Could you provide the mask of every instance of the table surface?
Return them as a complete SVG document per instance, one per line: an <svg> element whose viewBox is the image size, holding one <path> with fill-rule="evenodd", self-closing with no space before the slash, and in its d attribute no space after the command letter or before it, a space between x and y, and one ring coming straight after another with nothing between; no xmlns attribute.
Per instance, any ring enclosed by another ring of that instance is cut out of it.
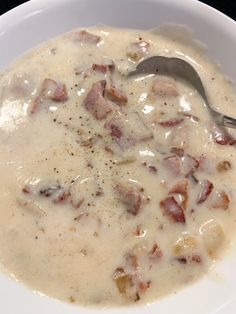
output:
<svg viewBox="0 0 236 314"><path fill-rule="evenodd" d="M214 7L223 12L232 18L236 20L236 1L234 0L202 0L200 1L208 4ZM26 0L0 0L0 15L14 7L22 3L26 2ZM187 1L189 0L184 0Z"/></svg>

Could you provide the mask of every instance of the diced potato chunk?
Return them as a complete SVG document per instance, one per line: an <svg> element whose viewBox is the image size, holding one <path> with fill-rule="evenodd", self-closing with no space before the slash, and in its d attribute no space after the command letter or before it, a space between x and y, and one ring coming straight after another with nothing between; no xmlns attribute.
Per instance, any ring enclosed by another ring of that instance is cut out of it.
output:
<svg viewBox="0 0 236 314"><path fill-rule="evenodd" d="M224 230L221 224L216 221L212 219L203 224L200 229L200 232L202 236L205 247L209 256L214 259L218 257L219 251L221 250L225 240L225 235Z"/></svg>
<svg viewBox="0 0 236 314"><path fill-rule="evenodd" d="M180 237L177 241L174 246L174 255L176 256L180 256L188 254L193 252L197 247L198 243L197 244L197 239L193 236L183 236L185 237Z"/></svg>

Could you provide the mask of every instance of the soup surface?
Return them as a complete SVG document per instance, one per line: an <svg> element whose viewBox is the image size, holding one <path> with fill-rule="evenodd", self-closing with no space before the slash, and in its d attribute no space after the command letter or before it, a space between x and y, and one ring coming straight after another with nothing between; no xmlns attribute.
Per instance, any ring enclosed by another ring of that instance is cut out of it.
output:
<svg viewBox="0 0 236 314"><path fill-rule="evenodd" d="M218 68L209 61L200 48L178 37L174 38L161 32L125 30L101 27L85 30L76 30L46 43L24 56L0 76L0 170L0 261L7 271L37 291L62 300L87 305L121 305L139 302L146 303L171 293L199 278L211 268L232 239L234 233L236 213L235 206L236 168L235 140L232 132L214 124L200 95L188 84L173 77L154 75L127 77L127 73L135 68L136 64L143 59L153 55L176 56L184 59L191 63L201 76L212 104L222 112L236 116L236 98L230 82L224 77Z"/></svg>

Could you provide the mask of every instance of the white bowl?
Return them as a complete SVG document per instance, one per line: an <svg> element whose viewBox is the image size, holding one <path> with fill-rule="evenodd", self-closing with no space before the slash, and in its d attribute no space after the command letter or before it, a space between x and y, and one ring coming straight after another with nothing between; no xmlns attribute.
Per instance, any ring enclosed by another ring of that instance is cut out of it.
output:
<svg viewBox="0 0 236 314"><path fill-rule="evenodd" d="M230 78L236 81L236 23L219 12L195 0L71 0L31 0L31 1L7 13L0 17L0 69L4 68L18 56L39 43L59 34L77 27L92 26L101 23L113 26L146 29L152 28L168 22L187 25L193 30L195 37L207 45L209 49L209 54L213 59L221 64L224 71ZM175 295L170 296L156 302L147 307L141 306L126 308L101 310L76 307L62 303L56 300L35 294L21 284L9 279L5 275L0 276L0 292L1 298L0 313L7 314L72 314L77 313L90 314L96 311L102 314L106 313L113 314L119 313L128 314L144 314L148 313L163 314L177 313L186 314L233 314L236 310L235 284L236 280L236 254L232 254L218 264L214 271L198 282L182 290Z"/></svg>

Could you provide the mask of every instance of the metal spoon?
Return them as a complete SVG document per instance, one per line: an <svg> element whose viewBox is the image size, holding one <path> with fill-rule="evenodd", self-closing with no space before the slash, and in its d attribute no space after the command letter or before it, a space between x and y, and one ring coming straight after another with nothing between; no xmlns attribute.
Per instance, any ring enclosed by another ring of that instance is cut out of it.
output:
<svg viewBox="0 0 236 314"><path fill-rule="evenodd" d="M146 74L155 74L173 76L177 77L185 81L193 86L197 90L204 100L212 117L217 124L223 126L232 128L236 128L236 119L225 115L213 109L211 105L208 100L205 89L199 76L195 69L189 63L182 59L174 57L168 58L170 57L158 56L153 56L142 61L137 65L136 69L128 74L128 77L135 75Z"/></svg>

